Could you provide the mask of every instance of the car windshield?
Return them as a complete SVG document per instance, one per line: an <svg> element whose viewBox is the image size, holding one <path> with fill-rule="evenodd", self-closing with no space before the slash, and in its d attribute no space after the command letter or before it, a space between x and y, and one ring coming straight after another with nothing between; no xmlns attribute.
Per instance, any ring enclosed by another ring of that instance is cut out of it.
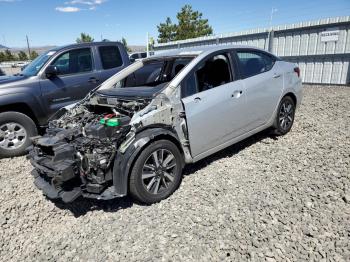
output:
<svg viewBox="0 0 350 262"><path fill-rule="evenodd" d="M194 57L173 57L175 58L160 59L152 60L143 65L142 67L131 74L125 79L121 87L129 87L146 86L153 87L164 84L170 82Z"/></svg>
<svg viewBox="0 0 350 262"><path fill-rule="evenodd" d="M49 51L45 53L44 53L36 58L31 63L27 65L23 71L20 73L26 76L33 76L37 74L40 70L42 67L55 52L56 51Z"/></svg>

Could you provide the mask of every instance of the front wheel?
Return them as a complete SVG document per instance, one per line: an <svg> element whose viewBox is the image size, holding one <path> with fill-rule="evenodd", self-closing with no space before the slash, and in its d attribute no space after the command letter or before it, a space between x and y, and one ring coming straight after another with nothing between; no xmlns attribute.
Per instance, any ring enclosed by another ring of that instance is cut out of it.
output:
<svg viewBox="0 0 350 262"><path fill-rule="evenodd" d="M274 124L274 130L275 134L279 135L283 135L289 132L294 122L295 108L295 103L293 99L289 96L284 96L286 97L283 97L279 105L276 117Z"/></svg>
<svg viewBox="0 0 350 262"><path fill-rule="evenodd" d="M129 184L130 188L130 192L133 197L143 203L150 204L158 202L170 196L177 188L181 182L183 161L181 153L175 144L167 140L159 140L152 143L141 152L134 165L131 172Z"/></svg>
<svg viewBox="0 0 350 262"><path fill-rule="evenodd" d="M0 158L17 156L25 154L27 148L31 143L30 137L37 135L37 129L35 124L32 119L25 115L21 113L17 112L5 112L0 114Z"/></svg>

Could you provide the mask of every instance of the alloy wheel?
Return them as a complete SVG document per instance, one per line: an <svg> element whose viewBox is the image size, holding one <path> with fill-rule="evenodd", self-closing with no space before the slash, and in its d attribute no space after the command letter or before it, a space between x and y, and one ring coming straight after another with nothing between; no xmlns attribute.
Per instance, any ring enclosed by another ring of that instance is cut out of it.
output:
<svg viewBox="0 0 350 262"><path fill-rule="evenodd" d="M284 101L280 108L279 117L279 123L280 127L284 130L288 130L291 126L293 122L294 112L294 106L291 102L286 100L287 101Z"/></svg>
<svg viewBox="0 0 350 262"><path fill-rule="evenodd" d="M13 122L9 122L4 124L0 126L0 147L7 150L11 150L20 148L25 142L27 137L27 133L25 129L21 124Z"/></svg>
<svg viewBox="0 0 350 262"><path fill-rule="evenodd" d="M163 149L158 149L151 154L150 154L144 163L142 170L142 182L145 188L149 193L154 194L158 194L165 191L171 187L174 182L175 178L176 162L175 157L169 150Z"/></svg>

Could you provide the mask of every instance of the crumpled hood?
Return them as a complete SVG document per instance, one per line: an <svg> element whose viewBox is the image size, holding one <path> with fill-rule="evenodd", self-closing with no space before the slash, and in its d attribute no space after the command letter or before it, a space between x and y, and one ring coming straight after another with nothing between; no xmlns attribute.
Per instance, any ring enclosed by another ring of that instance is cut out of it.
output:
<svg viewBox="0 0 350 262"><path fill-rule="evenodd" d="M117 88L107 89L103 90L99 90L97 91L97 95L109 97L131 98L151 99L163 89L166 83L164 83L154 87L144 86L133 87Z"/></svg>
<svg viewBox="0 0 350 262"><path fill-rule="evenodd" d="M7 84L16 82L21 81L28 78L27 76L21 75L13 75L11 76L0 76L0 88L1 88L3 84Z"/></svg>

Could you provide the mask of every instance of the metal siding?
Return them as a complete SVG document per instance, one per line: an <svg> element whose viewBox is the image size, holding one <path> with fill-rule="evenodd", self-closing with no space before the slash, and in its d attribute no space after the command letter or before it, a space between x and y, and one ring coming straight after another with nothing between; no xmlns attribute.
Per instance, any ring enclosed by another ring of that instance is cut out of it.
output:
<svg viewBox="0 0 350 262"><path fill-rule="evenodd" d="M349 66L350 58L350 16L345 17L324 19L316 21L273 27L274 32L271 34L273 38L270 42L272 52L281 57L286 61L295 62L300 66L302 82L314 83L349 84L350 72ZM223 35L203 37L195 39L191 39L163 44L159 44L155 46L155 51L161 51L179 48L214 45L218 44L223 45L230 45L230 44L255 46L259 48L268 50L269 46L269 29L256 29L243 32ZM339 29L338 41L321 42L321 32L335 28Z"/></svg>
<svg viewBox="0 0 350 262"><path fill-rule="evenodd" d="M314 30L312 30L312 32L310 34L308 50L308 55L315 55L316 53L317 44L318 36L316 31Z"/></svg>
<svg viewBox="0 0 350 262"><path fill-rule="evenodd" d="M340 84L345 84L350 82L346 82L349 81L349 61L344 61L343 64L342 68L341 77Z"/></svg>
<svg viewBox="0 0 350 262"><path fill-rule="evenodd" d="M278 51L277 55L282 56L284 55L285 45L285 35L283 35L279 37L279 44Z"/></svg>
<svg viewBox="0 0 350 262"><path fill-rule="evenodd" d="M306 70L306 63L304 62L298 62L298 65L300 69L300 74L303 82L305 82L306 76L306 72L305 74Z"/></svg>
<svg viewBox="0 0 350 262"><path fill-rule="evenodd" d="M293 35L292 38L291 51L291 55L293 56L297 56L299 55L300 43L300 35Z"/></svg>
<svg viewBox="0 0 350 262"><path fill-rule="evenodd" d="M301 36L300 43L299 55L307 55L308 43L309 38L309 34L304 32Z"/></svg>
<svg viewBox="0 0 350 262"><path fill-rule="evenodd" d="M345 48L345 52L343 53L350 53L350 28L348 28L347 31L346 43Z"/></svg>
<svg viewBox="0 0 350 262"><path fill-rule="evenodd" d="M331 83L330 82L332 71L332 62L330 61L325 61L323 64L322 81L322 83L327 84Z"/></svg>
<svg viewBox="0 0 350 262"><path fill-rule="evenodd" d="M343 53L345 52L346 40L347 35L347 31L345 27L342 27L340 31L339 38L340 39L336 42L335 53Z"/></svg>
<svg viewBox="0 0 350 262"><path fill-rule="evenodd" d="M323 64L321 62L317 61L316 63L315 61L315 64L313 76L312 82L315 83L321 83L322 74L322 70Z"/></svg>
<svg viewBox="0 0 350 262"><path fill-rule="evenodd" d="M340 83L341 79L341 75L342 67L343 64L341 59L336 59L333 63L333 68L331 76L331 80L330 82L331 84L335 84Z"/></svg>
<svg viewBox="0 0 350 262"><path fill-rule="evenodd" d="M311 83L313 80L314 63L313 61L312 61L308 61L306 64L306 69L305 73L304 82Z"/></svg>

